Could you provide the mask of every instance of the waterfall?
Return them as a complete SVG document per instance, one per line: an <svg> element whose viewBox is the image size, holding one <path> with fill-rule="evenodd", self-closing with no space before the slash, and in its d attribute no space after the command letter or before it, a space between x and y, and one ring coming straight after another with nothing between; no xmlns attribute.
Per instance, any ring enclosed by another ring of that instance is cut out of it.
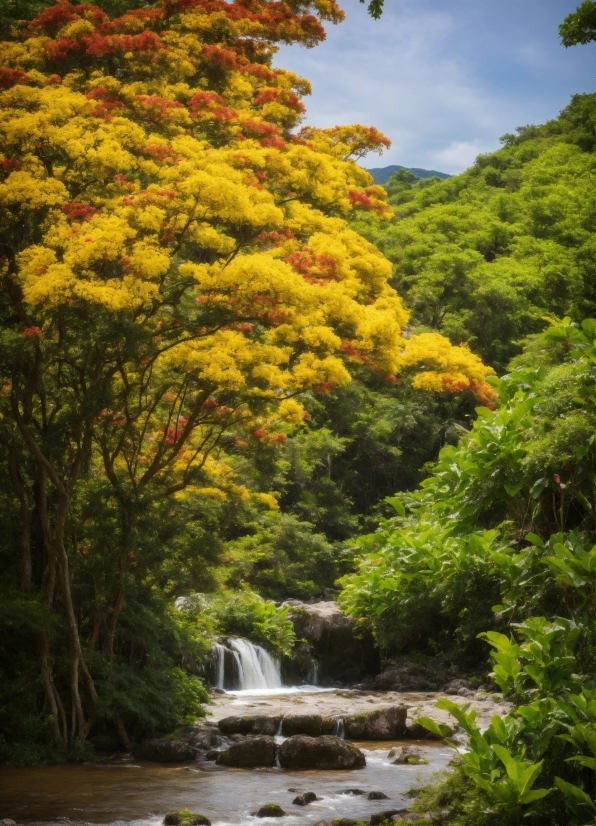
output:
<svg viewBox="0 0 596 826"><path fill-rule="evenodd" d="M224 688L225 673L225 653L227 649L222 645L218 643L215 643L212 653L215 667L214 681L216 687L222 689Z"/></svg>
<svg viewBox="0 0 596 826"><path fill-rule="evenodd" d="M273 659L265 649L244 639L236 638L230 639L227 646L220 643L215 644L213 650L214 672L214 681L217 688L232 690L247 690L281 688L280 666L278 661Z"/></svg>
<svg viewBox="0 0 596 826"><path fill-rule="evenodd" d="M312 664L311 670L309 671L308 678L309 684L313 686L318 686L318 663L316 659L313 659Z"/></svg>
<svg viewBox="0 0 596 826"><path fill-rule="evenodd" d="M339 717L341 718L336 718L334 728L333 734L341 739L345 739L345 730L343 718Z"/></svg>

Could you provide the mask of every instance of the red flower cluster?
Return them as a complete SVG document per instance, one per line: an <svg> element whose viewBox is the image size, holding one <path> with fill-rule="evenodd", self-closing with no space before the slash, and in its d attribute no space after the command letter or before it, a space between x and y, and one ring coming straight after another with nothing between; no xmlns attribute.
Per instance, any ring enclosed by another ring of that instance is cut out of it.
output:
<svg viewBox="0 0 596 826"><path fill-rule="evenodd" d="M83 203L81 202L73 201L64 203L61 207L62 212L66 215L69 221L73 223L80 223L87 221L97 213L98 209L88 204Z"/></svg>

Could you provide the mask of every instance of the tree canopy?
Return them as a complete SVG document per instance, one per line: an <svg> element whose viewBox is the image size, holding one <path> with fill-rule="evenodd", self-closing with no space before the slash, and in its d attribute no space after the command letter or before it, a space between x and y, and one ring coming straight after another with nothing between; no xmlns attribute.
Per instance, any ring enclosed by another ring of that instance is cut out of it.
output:
<svg viewBox="0 0 596 826"><path fill-rule="evenodd" d="M118 637L122 621L137 633L126 596L137 587L165 594L188 586L173 583L172 551L160 544L158 522L181 541L176 525L207 509L209 500L251 500L276 509L276 499L263 490L250 490L240 472L242 452L255 444L281 445L306 416L298 397L307 391L322 394L350 383L353 371L365 368L390 385L411 373L413 386L430 391L469 391L489 401L492 393L484 378L492 371L466 347L455 346L434 331L413 336L406 331L408 312L389 281L391 266L379 251L351 228L346 220L358 210L390 215L384 192L355 161L389 142L370 127L299 128L308 82L270 64L278 42L315 46L325 37L321 21L338 22L344 16L332 0L290 3L255 0L184 0L125 11L114 18L97 6L62 1L11 27L1 47L0 131L2 135L0 234L3 297L2 418L0 426L12 494L19 507L20 587L30 611L40 606L46 619L37 630L43 691L56 745L82 743L101 719L113 720L127 743L129 682L156 658L142 645ZM61 648L50 623L65 629L68 648ZM191 569L198 560L186 539L184 556ZM112 529L106 533L92 514L94 509ZM65 657L57 673L55 646Z"/></svg>

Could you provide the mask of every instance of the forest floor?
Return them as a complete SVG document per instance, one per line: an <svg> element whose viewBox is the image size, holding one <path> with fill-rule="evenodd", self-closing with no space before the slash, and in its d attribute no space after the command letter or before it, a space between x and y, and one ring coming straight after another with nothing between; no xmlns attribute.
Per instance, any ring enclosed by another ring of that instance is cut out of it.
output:
<svg viewBox="0 0 596 826"><path fill-rule="evenodd" d="M319 714L323 716L342 717L396 705L405 705L408 709L408 724L421 716L428 716L438 722L453 724L453 720L448 713L435 707L437 700L446 694L431 692L399 692L365 691L353 689L331 689L317 692L311 691L281 694L254 695L226 693L213 695L208 708L207 719L216 722L228 716L307 714ZM450 694L449 699L462 706L469 704L476 712L478 723L482 729L487 728L494 715L502 716L508 713L510 705L504 701L501 695L476 692L464 697Z"/></svg>

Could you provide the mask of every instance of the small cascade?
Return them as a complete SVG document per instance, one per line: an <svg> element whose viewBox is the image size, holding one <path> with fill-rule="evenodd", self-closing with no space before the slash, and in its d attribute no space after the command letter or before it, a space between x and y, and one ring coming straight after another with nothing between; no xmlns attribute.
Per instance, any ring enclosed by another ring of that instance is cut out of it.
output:
<svg viewBox="0 0 596 826"><path fill-rule="evenodd" d="M247 690L281 688L280 664L265 649L242 638L229 639L227 646L217 642L213 648L213 679L216 687L226 690Z"/></svg>
<svg viewBox="0 0 596 826"><path fill-rule="evenodd" d="M342 739L345 739L345 730L343 718L336 718L333 733L336 736Z"/></svg>
<svg viewBox="0 0 596 826"><path fill-rule="evenodd" d="M313 686L319 686L318 677L318 671L319 669L317 660L313 658L312 662L312 666L309 672L308 677L308 683Z"/></svg>

